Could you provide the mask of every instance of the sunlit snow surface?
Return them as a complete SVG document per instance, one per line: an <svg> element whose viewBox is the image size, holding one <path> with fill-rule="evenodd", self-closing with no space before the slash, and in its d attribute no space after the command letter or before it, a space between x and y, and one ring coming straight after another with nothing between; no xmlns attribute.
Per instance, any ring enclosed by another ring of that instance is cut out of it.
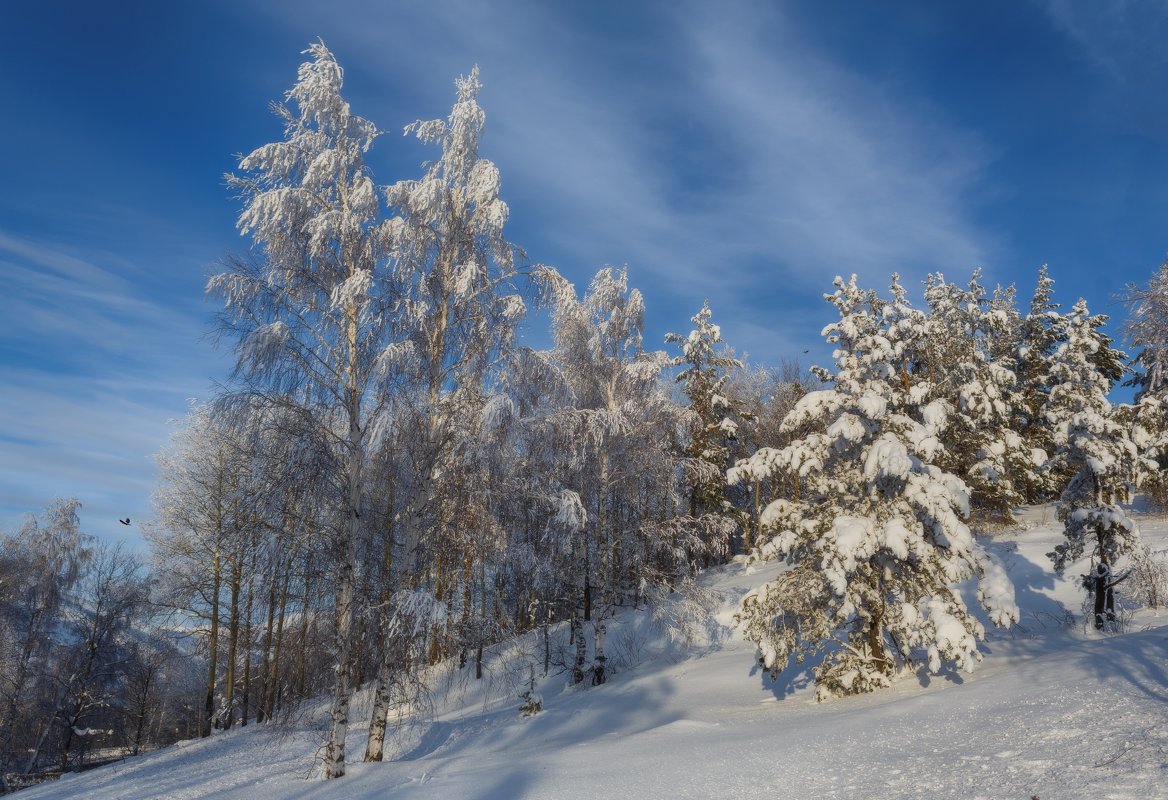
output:
<svg viewBox="0 0 1168 800"><path fill-rule="evenodd" d="M373 765L353 763L341 781L308 781L321 735L308 721L291 728L252 727L177 746L20 793L20 799L57 798L128 800L135 798L425 798L491 800L518 798L981 798L1168 798L1168 612L1137 611L1127 633L1100 635L1082 625L1082 596L1073 577L1088 568L1084 561L1058 580L1045 557L1061 536L1051 507L1028 509L1018 530L997 534L988 544L1014 579L1023 623L1009 633L990 628L984 660L971 675L907 675L877 694L817 704L804 676L782 676L776 686L754 668L753 647L728 633L690 650L671 643L642 615L609 626L617 673L602 687L567 689L561 675L540 686L546 710L530 720L518 716L518 689L504 686L496 665L492 699L477 682L447 695L437 720L416 722L389 745L395 761ZM775 573L772 565L755 571L736 563L708 574L702 582L724 598L717 621L729 623L736 599ZM1156 550L1168 549L1168 520L1140 515L1144 538ZM358 758L364 747L364 721L352 727L348 752ZM1079 620L1067 627L1068 610Z"/></svg>

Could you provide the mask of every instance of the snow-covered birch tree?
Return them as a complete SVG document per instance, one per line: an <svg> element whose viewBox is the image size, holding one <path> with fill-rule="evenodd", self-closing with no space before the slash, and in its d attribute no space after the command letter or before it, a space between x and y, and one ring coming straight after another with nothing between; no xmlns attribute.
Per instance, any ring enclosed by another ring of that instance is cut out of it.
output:
<svg viewBox="0 0 1168 800"><path fill-rule="evenodd" d="M498 499L478 468L488 468L477 445L493 398L499 394L498 372L508 357L526 306L516 286L522 254L503 235L509 209L501 197L498 167L478 153L487 117L477 99L481 86L478 67L455 81L457 97L448 117L407 125L406 133L440 149L440 155L427 165L422 179L399 181L385 189L386 204L397 212L388 236L403 293L403 327L408 331L401 361L402 377L393 400L396 424L413 435L400 437L392 520L401 542L395 581L404 586L427 586L449 613L456 600L464 614L446 613L443 625L431 630L429 659L441 658L462 645L449 624L466 621L475 602L481 608L482 592L475 601L472 584L483 585L484 554L500 540L494 517ZM390 694L377 690L366 760L381 759L380 733ZM388 688L391 652L387 650L379 669L378 686ZM393 613L383 616L382 625L393 625Z"/></svg>
<svg viewBox="0 0 1168 800"><path fill-rule="evenodd" d="M944 403L928 400L932 385L903 371L905 343L918 335L919 316L911 314L898 290L892 309L872 292L860 289L854 276L847 282L837 277L835 292L825 297L839 312L839 320L823 329L826 339L835 346L836 371L817 370L833 387L807 393L783 422L786 429L810 431L782 449L762 451L729 471L732 482L746 473L783 472L800 477L798 496L774 501L763 513L768 538L758 550L762 557L786 559L791 568L744 599L737 623L758 646L760 662L773 675L810 657L823 657L814 670L819 698L870 691L888 684L895 672L922 654L934 673L947 662L968 670L980 657L977 643L984 635L983 625L966 606L955 585L972 577L978 580L978 596L994 624L1008 624L1017 617L1012 588L1003 568L986 555L963 520L968 512L968 491L960 479L934 466L946 417Z"/></svg>
<svg viewBox="0 0 1168 800"><path fill-rule="evenodd" d="M53 669L62 652L61 631L65 623L64 610L70 603L70 596L93 556L93 538L81 533L78 512L81 504L75 499L57 499L38 517L29 516L14 534L0 537L0 636L0 788L5 788L3 774L14 765L23 772L30 752L35 754L53 726L61 693L52 683Z"/></svg>
<svg viewBox="0 0 1168 800"><path fill-rule="evenodd" d="M1125 414L1130 417L1138 446L1142 454L1156 462L1158 469L1150 471L1145 487L1162 502L1168 497L1168 481L1165 477L1165 468L1168 464L1168 262L1165 262L1144 286L1129 285L1123 298L1128 312L1125 332L1129 345L1135 352L1130 364L1132 375L1124 384L1136 387L1135 404Z"/></svg>
<svg viewBox="0 0 1168 800"><path fill-rule="evenodd" d="M318 535L328 538L335 575L335 675L322 774L328 778L343 776L354 647L354 629L366 500L363 476L381 400L376 387L395 355L393 318L399 296L386 261L389 225L379 219L377 194L363 156L379 133L370 121L353 113L341 94L344 73L331 52L320 42L307 49L309 60L300 66L297 82L275 109L284 126L284 139L260 147L240 160L241 174L227 176L245 202L237 227L253 240L257 259L230 259L226 271L209 279L208 291L223 300L222 334L235 340L236 376L243 385L241 394L295 410L313 425L335 454Z"/></svg>
<svg viewBox="0 0 1168 800"><path fill-rule="evenodd" d="M243 446L248 437L247 430L232 426L227 418L217 414L213 405L196 405L172 435L170 442L157 456L160 474L151 503L156 517L146 525L145 534L152 546L154 566L160 577L155 593L155 602L170 613L184 618L179 625L196 625L208 658L200 734L207 737L223 718L222 695L230 695L230 678L219 669L230 646L220 646L230 639L238 644L238 626L231 623L238 615L247 540L255 524L253 507L260 502L261 481L255 480L252 457Z"/></svg>
<svg viewBox="0 0 1168 800"><path fill-rule="evenodd" d="M103 543L96 547L94 555L77 588L77 603L71 614L68 637L69 643L59 669L58 701L54 716L60 722L59 765L63 772L67 769L79 741L96 739L95 733L112 739L114 713L122 701L124 675L129 657L128 641L133 637L135 623L141 623L147 602L148 582L143 578L140 560L120 543ZM35 763L35 752L28 761Z"/></svg>
<svg viewBox="0 0 1168 800"><path fill-rule="evenodd" d="M675 441L682 428L682 410L666 396L659 378L670 359L663 353L643 350L644 300L639 291L630 288L626 271L606 268L597 273L582 299L565 280L552 283L555 349L545 357L563 387L564 403L533 423L553 453L556 482L549 489L549 535L561 535L560 547L570 561L571 630L577 650L571 672L578 683L590 672L595 684L606 680L605 625L616 604L643 585L668 581L689 568L686 560L703 546L692 526L675 522L685 503L677 491ZM593 657L591 667L586 667L585 622L593 623Z"/></svg>

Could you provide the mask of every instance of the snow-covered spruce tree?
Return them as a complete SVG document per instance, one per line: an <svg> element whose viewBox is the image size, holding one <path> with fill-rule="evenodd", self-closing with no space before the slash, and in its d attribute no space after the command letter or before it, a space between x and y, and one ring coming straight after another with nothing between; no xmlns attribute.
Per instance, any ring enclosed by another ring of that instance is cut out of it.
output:
<svg viewBox="0 0 1168 800"><path fill-rule="evenodd" d="M1141 457L1142 469L1141 489L1163 506L1168 499L1168 474L1165 470L1168 458L1168 398L1146 394L1130 404L1118 404L1113 411L1116 424L1128 432Z"/></svg>
<svg viewBox="0 0 1168 800"><path fill-rule="evenodd" d="M904 306L892 310L872 292L861 290L853 279L835 279L836 292L826 296L841 316L823 332L835 347L836 371L818 370L834 388L811 392L799 401L783 426L812 431L749 466L756 471L781 471L800 478L797 498L772 502L763 518L772 537L759 548L762 556L786 558L791 569L744 599L737 623L758 644L760 661L773 675L815 654L824 658L814 670L819 698L870 691L888 684L892 675L922 651L934 673L947 661L967 670L980 657L977 646L984 628L964 604L955 584L976 576L979 598L994 624L1006 625L1018 618L1011 585L1002 568L982 551L963 520L968 510L967 490L961 480L933 465L945 416L942 402L923 403L931 386L902 372L904 338L915 336Z"/></svg>
<svg viewBox="0 0 1168 800"><path fill-rule="evenodd" d="M1072 562L1088 553L1096 563L1113 568L1119 559L1136 554L1141 546L1138 526L1121 505L1129 502L1148 465L1132 438L1132 425L1119 420L1106 396L1122 371L1124 355L1110 346L1112 341L1100 330L1107 320L1107 315L1090 315L1085 301L1080 299L1066 318L1067 339L1056 351L1051 372L1051 386L1045 412L1053 431L1055 473L1069 476L1060 498L1059 511L1066 539L1049 554L1060 574Z"/></svg>
<svg viewBox="0 0 1168 800"><path fill-rule="evenodd" d="M385 189L385 202L399 214L390 229L390 242L404 294L402 305L409 323L409 336L393 406L396 423L402 433L388 458L395 459L392 523L401 548L392 580L398 586L426 587L447 610L443 624L431 631L428 659L435 660L469 648L481 652L493 598L487 597L487 565L504 540L496 517L505 487L491 480L500 468L491 459L507 455L489 447L492 402L502 397L498 374L509 358L526 306L516 287L522 253L504 237L508 208L500 196L500 171L478 152L487 117L476 99L481 88L478 67L454 82L458 96L447 118L416 122L405 128L422 142L440 147L440 157L427 164L422 179L400 181ZM380 760L393 648L381 658L366 760ZM392 624L393 613L383 614L382 624Z"/></svg>
<svg viewBox="0 0 1168 800"><path fill-rule="evenodd" d="M1010 364L1016 374L1018 358L1018 332L1023 322L1023 318L1017 306L1017 291L1015 285L1011 284L1006 286L998 285L989 299L987 313L994 318L990 324L991 332L987 338L986 351L989 359L995 362ZM1013 386L1017 387L1017 374Z"/></svg>
<svg viewBox="0 0 1168 800"><path fill-rule="evenodd" d="M243 385L238 397L267 399L272 405L289 406L315 426L321 438L331 442L335 471L328 476L329 496L324 499L318 535L328 538L335 583L335 675L322 774L327 778L343 776L355 637L354 630L366 501L364 471L371 445L370 435L380 408L377 384L394 355L392 313L399 294L385 259L390 227L379 219L379 204L363 155L379 133L370 121L353 114L341 94L344 73L330 51L319 42L305 51L311 58L299 68L298 81L275 109L284 124L284 140L262 146L240 160L241 175L227 176L245 202L237 224L241 232L252 237L259 261L232 259L226 271L209 279L208 292L223 298L222 333L236 340L236 377Z"/></svg>
<svg viewBox="0 0 1168 800"><path fill-rule="evenodd" d="M1047 265L1039 268L1037 284L1028 312L1016 327L1015 397L1013 426L1030 454L1030 463L1044 466L1053 451L1051 431L1044 412L1051 380L1052 359L1058 346L1066 339L1066 322L1053 298L1054 281L1050 278ZM1034 471L1025 471L1014 477L1019 489L1028 503L1045 502L1057 496L1062 487L1058 478L1045 468L1036 466Z"/></svg>
<svg viewBox="0 0 1168 800"><path fill-rule="evenodd" d="M724 557L729 550L732 538L744 521L742 512L735 509L727 497L726 469L730 466L730 446L735 438L745 410L736 407L726 393L729 371L743 368L742 361L718 351L721 338L720 327L711 321L712 313L707 300L692 320L696 327L687 335L668 333L665 342L678 345L681 352L670 362L673 367L684 367L674 378L682 384L692 416L689 441L685 449L687 482L689 486L689 515L704 543L704 563Z"/></svg>
<svg viewBox="0 0 1168 800"><path fill-rule="evenodd" d="M938 455L938 466L961 477L969 487L972 507L1009 517L1011 508L1024 500L1014 481L1030 486L1036 479L1034 458L1019 434L1011 428L1015 395L1014 361L1004 343L1012 339L1011 316L999 303L995 306L979 282L977 271L965 288L946 282L940 273L929 276L925 295L929 310L921 343L934 398L944 400L948 408L948 422L941 434L942 448Z"/></svg>

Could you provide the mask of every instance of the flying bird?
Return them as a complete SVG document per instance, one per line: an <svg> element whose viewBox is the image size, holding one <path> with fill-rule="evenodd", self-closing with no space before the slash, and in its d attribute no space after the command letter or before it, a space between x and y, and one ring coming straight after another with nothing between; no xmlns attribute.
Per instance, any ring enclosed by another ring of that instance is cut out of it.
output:
<svg viewBox="0 0 1168 800"><path fill-rule="evenodd" d="M131 518L127 517L123 519L119 519L119 522L124 525L130 525L131 523L130 519Z"/></svg>

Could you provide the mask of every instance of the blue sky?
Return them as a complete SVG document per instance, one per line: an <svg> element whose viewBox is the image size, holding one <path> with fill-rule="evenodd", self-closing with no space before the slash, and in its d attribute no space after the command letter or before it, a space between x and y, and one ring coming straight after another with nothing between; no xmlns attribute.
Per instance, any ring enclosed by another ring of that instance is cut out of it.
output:
<svg viewBox="0 0 1168 800"><path fill-rule="evenodd" d="M152 458L192 398L206 399L229 363L205 338L214 307L202 297L206 277L222 254L248 247L233 229L239 206L222 183L236 155L280 136L268 105L291 86L305 45L321 36L346 69L346 94L354 109L386 130L369 159L380 183L416 176L429 152L397 133L412 120L444 116L453 102L453 78L480 64L488 122L483 152L500 166L512 240L582 285L601 265L628 263L632 280L646 295L650 347L669 330L688 331L689 318L708 297L726 340L755 361L827 360L819 334L831 311L820 299L835 274L856 272L870 285L884 287L895 269L914 287L932 270L963 281L979 265L989 282L1016 283L1025 302L1040 264L1049 263L1064 306L1085 295L1093 310L1124 316L1115 296L1127 282L1147 280L1168 252L1168 6L1149 2L812 3L544 2L310 2L5 2L0 60L0 415L0 528L9 529L55 496L78 496L89 533L135 538L116 518L146 519L155 473Z"/></svg>

